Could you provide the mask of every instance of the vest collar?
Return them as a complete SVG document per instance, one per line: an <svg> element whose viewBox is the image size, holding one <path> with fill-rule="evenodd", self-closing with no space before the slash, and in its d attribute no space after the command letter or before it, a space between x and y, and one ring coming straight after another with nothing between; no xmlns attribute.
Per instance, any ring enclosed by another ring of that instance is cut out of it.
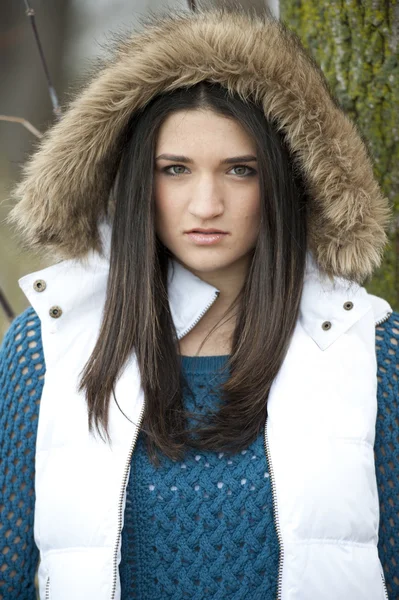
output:
<svg viewBox="0 0 399 600"><path fill-rule="evenodd" d="M108 221L103 221L99 226L102 245L102 254L92 251L82 260L70 259L26 275L18 280L19 285L40 318L43 327L48 327L50 333L54 333L64 326L68 326L76 313L89 304L105 302L106 288L109 266L112 227ZM386 300L367 293L366 289L353 282L337 277L332 281L320 271L311 252L307 251L304 286L299 309L299 320L305 331L321 349L325 350L360 319L367 312L372 310L376 324L391 312L392 308ZM179 340L194 327L218 297L219 290L195 275L176 260L172 260L169 265L168 282L168 291L171 312ZM61 308L61 318L54 318L50 310L55 307ZM40 291L37 285L38 280L45 282Z"/></svg>

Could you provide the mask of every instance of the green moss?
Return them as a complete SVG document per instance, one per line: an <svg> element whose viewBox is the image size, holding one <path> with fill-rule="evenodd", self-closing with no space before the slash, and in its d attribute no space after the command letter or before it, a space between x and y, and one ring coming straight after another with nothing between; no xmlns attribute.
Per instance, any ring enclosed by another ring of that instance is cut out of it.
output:
<svg viewBox="0 0 399 600"><path fill-rule="evenodd" d="M316 0L280 0L281 19L297 33L323 70L332 90L343 108L356 124L367 144L374 163L375 174L385 194L391 201L399 223L399 49L399 15L394 3L383 0L345 0L330 0L327 4ZM386 249L382 268L375 272L373 279L367 283L367 289L372 293L386 298L395 310L399 310L399 228L395 225L389 233L389 244Z"/></svg>

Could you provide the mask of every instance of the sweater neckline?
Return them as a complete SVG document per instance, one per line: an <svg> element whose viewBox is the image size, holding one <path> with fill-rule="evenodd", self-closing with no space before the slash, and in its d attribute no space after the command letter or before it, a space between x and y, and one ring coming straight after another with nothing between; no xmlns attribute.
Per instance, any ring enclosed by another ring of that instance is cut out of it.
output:
<svg viewBox="0 0 399 600"><path fill-rule="evenodd" d="M225 355L196 356L181 355L181 363L182 367L186 373L194 374L197 373L209 373L214 372L218 370L225 365L230 356L229 354Z"/></svg>

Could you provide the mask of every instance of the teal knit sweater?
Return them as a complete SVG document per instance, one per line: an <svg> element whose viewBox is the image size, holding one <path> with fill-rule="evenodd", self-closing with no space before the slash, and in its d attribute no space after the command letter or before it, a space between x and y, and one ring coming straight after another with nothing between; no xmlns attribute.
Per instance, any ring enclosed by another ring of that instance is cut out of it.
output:
<svg viewBox="0 0 399 600"><path fill-rule="evenodd" d="M143 433L141 433L133 455L125 514L127 522L122 537L122 561L120 569L123 598L138 598L142 600L184 599L201 600L205 598L243 600L250 598L275 599L277 587L278 541L273 520L271 488L265 453L263 433L246 449L231 457L219 452L190 450L181 463L164 458L160 468L156 468L148 461ZM183 357L182 369L193 395L184 397L185 409L202 415L215 408L218 402L217 388L229 375L220 373L228 356L209 357ZM194 425L194 420L189 420L188 426Z"/></svg>
<svg viewBox="0 0 399 600"><path fill-rule="evenodd" d="M180 598L261 598L267 600L275 599L278 561L278 545L272 517L272 501L262 435L245 450L233 457L227 458L221 453L190 451L183 462L164 461L160 470L155 468L147 461L141 432L133 457L127 492L120 571L122 588L122 600ZM0 600L35 600L34 576L39 556L33 539L34 489L34 460L38 413L45 371L39 319L31 307L15 319L5 336L0 352ZM377 479L380 503L379 554L384 569L390 600L399 600L399 417L398 394L399 356L399 314L394 314L377 329L378 385L378 407L375 452ZM213 392L226 375L219 372L227 357L183 358L183 369L193 394L185 396L186 407L199 413L209 410L219 399Z"/></svg>

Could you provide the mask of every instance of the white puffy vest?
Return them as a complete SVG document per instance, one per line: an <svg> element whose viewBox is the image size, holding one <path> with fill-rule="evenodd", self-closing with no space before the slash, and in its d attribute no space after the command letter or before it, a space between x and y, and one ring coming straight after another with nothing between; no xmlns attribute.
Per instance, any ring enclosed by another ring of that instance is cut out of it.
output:
<svg viewBox="0 0 399 600"><path fill-rule="evenodd" d="M362 287L339 278L332 284L320 274L309 253L304 288L297 322L287 355L270 391L265 436L275 507L276 526L281 548L278 598L282 600L383 600L387 598L377 548L379 520L379 508L373 451L377 405L377 366L375 348L375 324L393 310L386 301L370 294ZM77 392L79 374L90 355L98 335L104 305L109 264L110 228L103 224L100 230L107 250L104 257L92 252L85 262L68 260L20 278L19 284L41 320L46 373L40 408L36 449L36 478L35 539L41 554L39 573L40 599L53 600L119 600L121 596L118 569L121 556L121 540L126 490L131 458L143 409L143 397L138 369L133 354L115 388L120 410L114 402L110 407L110 446L88 432L86 403L83 395ZM178 334L181 338L201 317L217 297L216 289L176 263L169 277L169 302ZM63 311L59 318L51 317L53 306ZM46 286L34 285L42 279Z"/></svg>

